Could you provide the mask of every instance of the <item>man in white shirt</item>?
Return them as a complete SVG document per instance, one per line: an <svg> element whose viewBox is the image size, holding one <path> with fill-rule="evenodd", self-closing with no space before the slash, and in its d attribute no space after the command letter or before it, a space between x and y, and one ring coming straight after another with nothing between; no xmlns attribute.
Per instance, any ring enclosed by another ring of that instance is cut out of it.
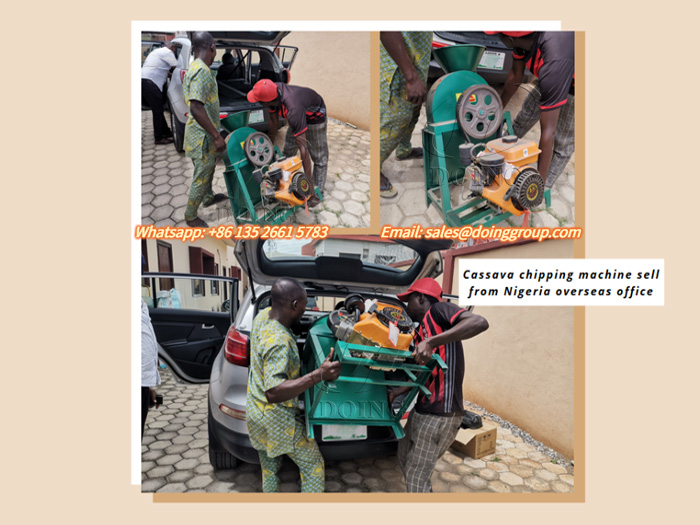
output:
<svg viewBox="0 0 700 525"><path fill-rule="evenodd" d="M141 299L141 342L142 346L141 351L142 356L141 369L141 381L142 385L141 389L142 405L141 417L142 429L142 437L144 430L146 417L150 406L154 405L157 409L159 405L156 402L156 392L155 387L161 384L160 376L158 370L158 346L146 303Z"/></svg>
<svg viewBox="0 0 700 525"><path fill-rule="evenodd" d="M156 144L167 144L173 142L172 133L168 126L163 113L164 100L163 87L170 73L177 63L172 44L168 41L163 47L156 49L149 54L143 64L141 69L142 87L142 103L150 107L153 117L154 138Z"/></svg>

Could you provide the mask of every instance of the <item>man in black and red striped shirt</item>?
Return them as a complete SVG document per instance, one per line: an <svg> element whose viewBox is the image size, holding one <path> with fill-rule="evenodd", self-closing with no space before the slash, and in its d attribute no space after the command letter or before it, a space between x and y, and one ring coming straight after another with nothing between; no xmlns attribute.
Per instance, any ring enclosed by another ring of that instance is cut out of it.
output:
<svg viewBox="0 0 700 525"><path fill-rule="evenodd" d="M522 82L526 66L537 79L534 89L529 91L521 110L513 121L514 133L520 137L524 136L539 119L541 129L539 145L541 150L538 166L538 170L545 181L545 186L550 189L565 167L573 154L575 145L574 136L574 91L575 41L573 32L532 32L526 31L492 32L486 34L498 34L504 44L513 49L513 64L501 94L502 103L505 107Z"/></svg>
<svg viewBox="0 0 700 525"><path fill-rule="evenodd" d="M312 89L264 79L257 82L246 98L251 102L257 102L269 108L270 120L269 136L274 141L278 129L280 113L289 123L283 154L285 158L294 155L298 147L304 171L309 177L313 173L313 181L323 195L327 171L328 155L326 112L325 102L321 96ZM308 207L319 205L320 199L314 194L308 201ZM313 172L311 170L311 160L313 160Z"/></svg>
<svg viewBox="0 0 700 525"><path fill-rule="evenodd" d="M436 367L426 385L431 393L430 397L419 394L415 408L411 411L405 429L406 435L399 443L398 458L405 475L408 492L432 492L430 478L436 463L453 442L459 429L464 414L462 388L464 373L464 352L461 341L475 336L488 329L488 322L482 317L451 303L441 301L442 289L434 279L424 278L415 282L406 293L398 295L399 299L407 303L406 311L412 319L421 321L416 337L415 359L419 363L427 363L436 352L449 368L445 372ZM402 392L400 388L390 393L391 400Z"/></svg>

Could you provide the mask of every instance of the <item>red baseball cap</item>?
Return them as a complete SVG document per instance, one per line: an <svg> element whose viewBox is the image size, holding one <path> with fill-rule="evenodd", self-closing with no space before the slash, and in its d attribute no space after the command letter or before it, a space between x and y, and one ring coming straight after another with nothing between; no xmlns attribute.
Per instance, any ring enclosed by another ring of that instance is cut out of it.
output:
<svg viewBox="0 0 700 525"><path fill-rule="evenodd" d="M410 288L404 293L396 295L401 301L405 302L412 293L417 292L433 297L440 301L442 294L442 288L436 280L431 278L422 278L412 284Z"/></svg>
<svg viewBox="0 0 700 525"><path fill-rule="evenodd" d="M261 102L268 102L272 101L278 97L277 87L275 83L267 78L259 81L254 85L252 90L247 95L248 101L252 103Z"/></svg>
<svg viewBox="0 0 700 525"><path fill-rule="evenodd" d="M533 31L484 31L484 33L490 35L501 34L515 38L522 37L533 33Z"/></svg>

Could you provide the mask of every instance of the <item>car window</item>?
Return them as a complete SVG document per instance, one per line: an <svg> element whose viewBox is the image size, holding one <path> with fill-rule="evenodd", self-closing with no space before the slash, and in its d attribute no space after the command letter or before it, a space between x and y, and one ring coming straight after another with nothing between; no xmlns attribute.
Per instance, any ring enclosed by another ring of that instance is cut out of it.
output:
<svg viewBox="0 0 700 525"><path fill-rule="evenodd" d="M354 242L329 238L317 241L275 240L267 240L263 246L264 255L271 261L280 261L286 259L300 258L309 259L320 256L342 258L357 259L370 264L400 269L410 266L417 258L417 253L409 247L391 242L372 242L359 239Z"/></svg>
<svg viewBox="0 0 700 525"><path fill-rule="evenodd" d="M284 46L278 46L275 50L275 54L279 57L281 62L287 69L291 69L298 49L294 47Z"/></svg>
<svg viewBox="0 0 700 525"><path fill-rule="evenodd" d="M141 282L141 296L148 306L158 308L184 309L214 312L229 312L231 296L230 279L201 276L193 277L150 277L147 273Z"/></svg>

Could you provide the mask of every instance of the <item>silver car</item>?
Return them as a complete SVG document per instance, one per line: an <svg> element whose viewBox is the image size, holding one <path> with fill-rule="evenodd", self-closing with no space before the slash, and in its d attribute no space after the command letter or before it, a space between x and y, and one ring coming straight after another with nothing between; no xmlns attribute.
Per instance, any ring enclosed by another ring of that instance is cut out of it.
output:
<svg viewBox="0 0 700 525"><path fill-rule="evenodd" d="M443 272L441 251L450 248L452 241L384 241L375 236L350 236L307 241L263 240L243 240L236 243L235 256L254 284L244 296L222 346L212 365L208 398L209 456L214 469L233 468L239 460L250 463L258 463L258 452L251 447L246 422L246 403L249 357L249 336L255 315L270 304L269 286L279 277L294 277L303 283L309 298L306 312L293 331L298 337L299 351L303 349L307 334L312 325L324 319L349 295L359 294L365 299L376 299L404 308L395 294L403 292L417 279L436 276ZM323 441L323 429L320 425L313 430L325 459L338 460L391 455L396 451L397 439L389 426L368 426L365 439Z"/></svg>
<svg viewBox="0 0 700 525"><path fill-rule="evenodd" d="M220 118L243 111L249 111L247 125L261 131L267 131L269 124L269 110L256 103L249 103L246 96L257 81L265 78L278 82L289 83L290 71L298 50L296 47L278 45L289 32L268 32L212 31L217 48L217 56L211 68L217 75L217 83L219 90ZM177 65L168 83L167 95L175 146L178 152L183 152L184 130L189 110L185 102L182 83L186 72L194 60L191 39L182 37L173 39L174 51L177 58ZM224 65L222 61L227 53L231 56L227 57L226 74L219 77L219 71Z"/></svg>

